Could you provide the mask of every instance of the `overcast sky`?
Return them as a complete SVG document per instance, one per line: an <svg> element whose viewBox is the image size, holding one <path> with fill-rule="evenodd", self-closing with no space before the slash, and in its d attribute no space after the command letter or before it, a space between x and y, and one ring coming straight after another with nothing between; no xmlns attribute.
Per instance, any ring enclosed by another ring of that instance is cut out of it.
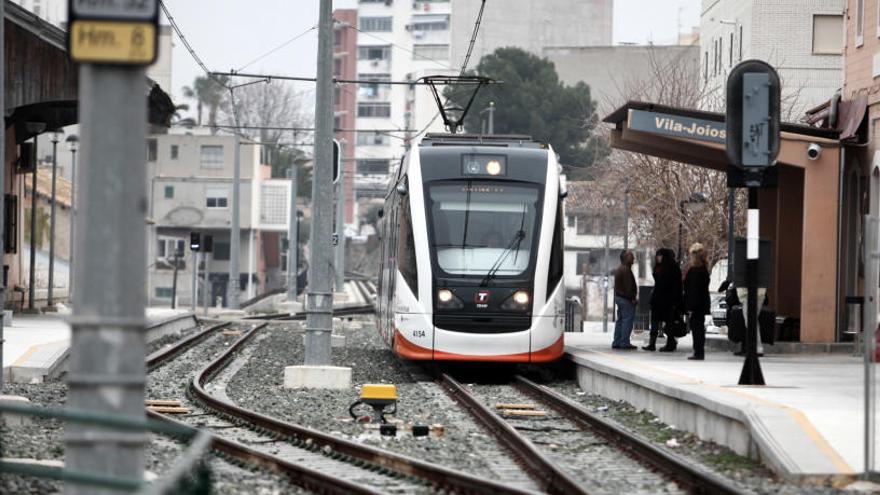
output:
<svg viewBox="0 0 880 495"><path fill-rule="evenodd" d="M195 50L211 70L239 70L259 56L315 26L317 20L318 0L166 0L166 5ZM675 40L679 24L686 33L699 23L699 0L614 0L614 42L667 44ZM246 68L249 72L313 76L316 68L317 32L313 30L283 48ZM182 102L181 88L189 84L202 72L176 37L173 58L173 94L175 101ZM338 0L333 3L335 8L355 8L358 0ZM500 8L505 0L488 0L486 9ZM297 86L302 90L312 90L312 83L304 83Z"/></svg>

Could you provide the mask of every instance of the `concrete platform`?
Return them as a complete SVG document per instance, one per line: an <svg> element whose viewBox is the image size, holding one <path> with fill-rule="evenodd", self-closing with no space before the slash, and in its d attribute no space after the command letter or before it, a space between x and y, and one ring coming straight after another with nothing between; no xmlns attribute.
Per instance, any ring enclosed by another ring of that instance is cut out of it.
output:
<svg viewBox="0 0 880 495"><path fill-rule="evenodd" d="M705 362L686 360L692 349L690 337L681 340L676 353L611 350L612 333L601 333L601 327L587 325L587 332L566 334L566 354L578 365L577 378L582 390L630 403L655 414L665 422L759 460L785 478L799 481L846 480L863 470L863 366L860 358L837 354L769 354L760 360L767 387L737 386L743 359L726 352L708 352ZM641 346L643 337L633 336L632 343Z"/></svg>
<svg viewBox="0 0 880 495"><path fill-rule="evenodd" d="M5 341L3 348L4 379L13 382L23 383L42 382L49 379L55 379L63 372L69 352L71 331L66 319L68 315L62 314L29 315L15 314L12 325L3 327ZM187 310L173 310L161 308L150 308L147 312L148 324L154 327L149 333L157 338L169 334L163 327L170 326L175 332L195 325L195 320L187 317Z"/></svg>

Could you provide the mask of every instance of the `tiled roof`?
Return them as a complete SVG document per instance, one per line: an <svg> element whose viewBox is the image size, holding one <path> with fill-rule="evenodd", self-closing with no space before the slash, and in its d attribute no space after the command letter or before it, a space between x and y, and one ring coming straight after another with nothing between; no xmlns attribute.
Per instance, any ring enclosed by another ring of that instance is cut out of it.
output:
<svg viewBox="0 0 880 495"><path fill-rule="evenodd" d="M47 199L51 197L51 167L42 166L38 167L37 180L37 189L39 196L43 196ZM59 173L56 178L56 197L59 205L70 207L71 201L71 182L67 179L63 177ZM30 191L32 182L29 173L24 183L26 190Z"/></svg>
<svg viewBox="0 0 880 495"><path fill-rule="evenodd" d="M593 181L569 181L566 185L568 194L565 200L565 204L566 212L574 214L592 212L602 208L602 192L597 184Z"/></svg>

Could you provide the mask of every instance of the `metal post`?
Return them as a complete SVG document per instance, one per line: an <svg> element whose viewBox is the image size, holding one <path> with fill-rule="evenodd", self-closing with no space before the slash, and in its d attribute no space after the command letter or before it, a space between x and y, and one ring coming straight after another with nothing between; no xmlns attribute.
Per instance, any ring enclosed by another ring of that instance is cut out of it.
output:
<svg viewBox="0 0 880 495"><path fill-rule="evenodd" d="M144 420L145 343L146 259L146 227L144 221L146 195L146 134L147 112L143 89L145 74L144 68L84 64L80 66L79 105L83 167L80 172L83 198L82 213L76 219L79 232L75 277L82 287L93 288L79 293L73 309L67 404L70 408L125 415L137 420ZM146 434L126 432L96 426L67 423L65 435L65 464L68 469L142 480L145 467ZM118 493L82 485L67 484L65 495Z"/></svg>
<svg viewBox="0 0 880 495"><path fill-rule="evenodd" d="M610 269L609 262L609 248L610 240L609 233L610 223L609 219L610 215L610 208L606 211L605 226L605 237L603 271L604 269L603 278L604 282L603 287L603 333L608 333L608 305L609 283L609 273ZM612 311L614 308L612 305Z"/></svg>
<svg viewBox="0 0 880 495"><path fill-rule="evenodd" d="M305 365L327 365L331 363L330 333L332 329L332 254L329 248L333 226L332 207L333 136L332 39L332 0L320 0L319 31L315 116L315 163L312 190L312 212L310 244L311 257L308 273L308 290L306 299L307 331Z"/></svg>
<svg viewBox="0 0 880 495"><path fill-rule="evenodd" d="M683 201L679 203L679 211L678 238L677 254L679 266L681 265L684 258L682 251L683 251L683 235L684 209L684 203Z"/></svg>
<svg viewBox="0 0 880 495"><path fill-rule="evenodd" d="M734 256L735 234L735 212L736 188L729 188L728 197L728 236L727 259L727 280L733 281L734 277Z"/></svg>
<svg viewBox="0 0 880 495"><path fill-rule="evenodd" d="M47 297L47 309L51 309L54 305L53 295L54 277L55 237L56 227L56 205L57 199L56 195L57 191L56 185L57 179L57 150L58 138L57 133L53 133L52 140L52 163L51 186L50 225L49 254L48 288Z"/></svg>
<svg viewBox="0 0 880 495"><path fill-rule="evenodd" d="M758 255L759 251L758 244L758 222L757 216L758 208L757 187L748 187L749 216L747 242L752 245L747 249L748 253L746 262L748 293L747 312L748 324L745 345L746 356L738 385L765 385L757 353L757 346L758 330L757 325L758 285Z"/></svg>
<svg viewBox="0 0 880 495"><path fill-rule="evenodd" d="M206 318L208 315L208 310L210 298L210 261L213 254L206 252L204 257L205 268L203 274L204 281L202 289L203 293L203 298L204 310L203 314Z"/></svg>
<svg viewBox="0 0 880 495"><path fill-rule="evenodd" d="M32 173L31 204L30 223L30 242L29 265L29 310L35 310L36 256L36 223L37 217L36 213L37 201L37 177L38 165L37 161L39 156L38 149L38 136L34 135L34 148L33 153L34 157L34 169Z"/></svg>
<svg viewBox="0 0 880 495"><path fill-rule="evenodd" d="M335 247L335 258L334 262L335 272L335 292L344 292L344 253L345 247L344 214L345 203L344 194L344 179L341 177L336 187L337 191L336 204L336 224L337 244Z"/></svg>
<svg viewBox="0 0 880 495"><path fill-rule="evenodd" d="M240 280L240 271L239 267L240 257L240 203L239 199L240 177L240 137L236 134L234 141L234 166L232 190L230 240L229 278L227 288L227 306L232 309L239 309Z"/></svg>
<svg viewBox="0 0 880 495"><path fill-rule="evenodd" d="M871 479L874 474L876 430L875 420L876 416L876 378L875 374L876 332L878 321L878 286L877 282L880 277L880 218L870 215L865 215L865 238L863 258L865 262L865 298L863 310L864 382L864 479ZM877 180L872 173L872 182ZM870 196L875 197L876 189ZM872 188L876 188L878 184L872 184Z"/></svg>
<svg viewBox="0 0 880 495"><path fill-rule="evenodd" d="M287 269L287 301L296 301L298 291L297 282L297 270L298 266L297 253L298 228L297 207L298 185L298 173L296 161L294 161L288 174L291 181L290 188L289 217Z"/></svg>
<svg viewBox="0 0 880 495"><path fill-rule="evenodd" d="M77 153L76 144L77 140L70 140L77 136L69 136L67 140L71 144L71 217L69 222L70 226L69 243L68 268L68 303L72 306L74 293L73 284L73 264L75 248L75 222L77 210L76 203L76 151Z"/></svg>
<svg viewBox="0 0 880 495"><path fill-rule="evenodd" d="M199 251L192 251L193 264L192 275L192 282L191 311L195 314L197 310L198 294L198 259Z"/></svg>
<svg viewBox="0 0 880 495"><path fill-rule="evenodd" d="M177 285L179 264L180 258L180 253L177 248L177 244L175 241L174 264L173 273L172 288L172 292L171 309L176 309Z"/></svg>
<svg viewBox="0 0 880 495"><path fill-rule="evenodd" d="M627 181L624 193L624 223L623 221L624 229L624 250L628 250L629 248L628 227L629 229L629 181L627 178Z"/></svg>

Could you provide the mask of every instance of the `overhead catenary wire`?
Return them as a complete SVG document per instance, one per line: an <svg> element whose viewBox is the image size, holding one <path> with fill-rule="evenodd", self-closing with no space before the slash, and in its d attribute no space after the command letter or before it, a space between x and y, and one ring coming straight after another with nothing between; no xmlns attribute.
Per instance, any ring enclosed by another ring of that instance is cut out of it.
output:
<svg viewBox="0 0 880 495"><path fill-rule="evenodd" d="M284 80L306 82L316 82L316 77L296 76L272 74L247 73L235 71L215 71L211 73L215 76L238 77L272 80ZM332 82L336 84L366 84L399 85L413 86L422 85L426 86L429 84L418 80L396 81L386 81L371 79L351 79L333 78ZM455 84L468 85L474 85L478 83L474 82L466 81ZM497 81L489 81L482 84L495 84L500 83Z"/></svg>
<svg viewBox="0 0 880 495"><path fill-rule="evenodd" d="M313 25L313 26L273 48L264 53L247 63L237 69L239 71L243 70L248 67L259 61L280 50L309 33L317 29L317 25Z"/></svg>

